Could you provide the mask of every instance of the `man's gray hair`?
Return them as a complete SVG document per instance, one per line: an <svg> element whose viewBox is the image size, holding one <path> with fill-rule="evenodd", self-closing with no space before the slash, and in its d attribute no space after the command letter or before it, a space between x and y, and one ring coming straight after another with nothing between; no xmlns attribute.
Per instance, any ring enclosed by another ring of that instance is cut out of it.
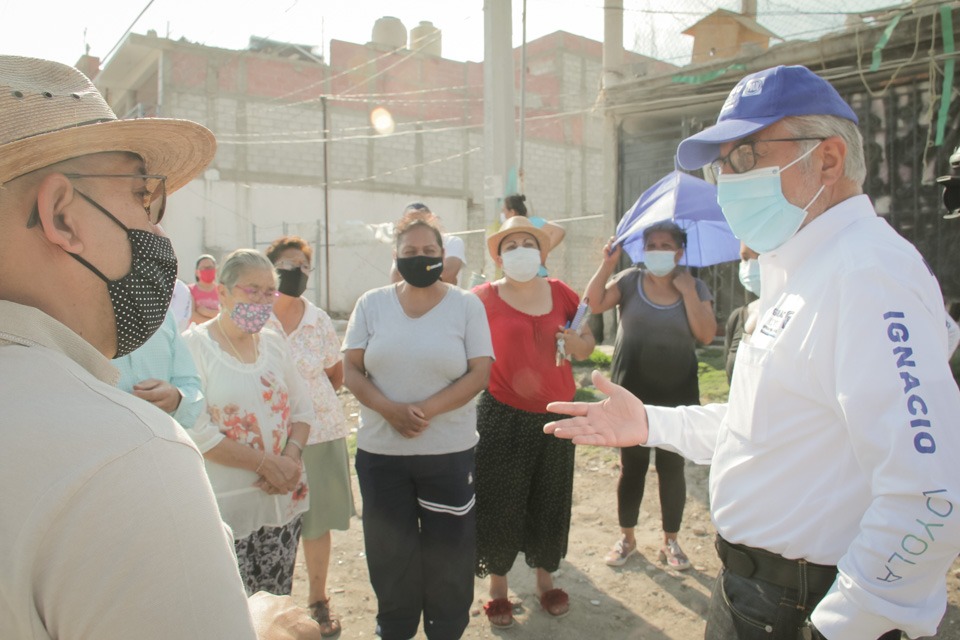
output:
<svg viewBox="0 0 960 640"><path fill-rule="evenodd" d="M863 138L856 124L847 119L829 115L787 116L782 121L791 136L798 137L827 138L837 136L845 141L847 148L844 166L844 176L859 186L863 185L866 175L866 168L865 164ZM804 152L816 145L816 140L798 142ZM810 158L806 158L802 164L806 165Z"/></svg>
<svg viewBox="0 0 960 640"><path fill-rule="evenodd" d="M226 287L230 288L237 284L242 274L251 269L267 270L274 274L275 285L277 278L274 266L265 255L253 249L237 249L226 257L218 272L218 282Z"/></svg>

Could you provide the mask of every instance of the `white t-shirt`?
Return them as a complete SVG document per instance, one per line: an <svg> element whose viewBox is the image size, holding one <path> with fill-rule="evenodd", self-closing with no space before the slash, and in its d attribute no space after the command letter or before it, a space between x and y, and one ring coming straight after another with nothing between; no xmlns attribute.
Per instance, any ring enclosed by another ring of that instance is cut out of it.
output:
<svg viewBox="0 0 960 640"><path fill-rule="evenodd" d="M459 286L463 279L463 275L466 271L466 253L464 241L459 236L444 234L442 236L443 242L443 246L445 253L445 259L455 258L460 260L461 264L457 276L457 285Z"/></svg>
<svg viewBox="0 0 960 640"><path fill-rule="evenodd" d="M179 330L183 332L189 327L192 316L193 308L193 298L189 288L186 284L179 279L175 280L175 286L169 309L176 319Z"/></svg>
<svg viewBox="0 0 960 640"><path fill-rule="evenodd" d="M224 638L254 640L255 635L234 554L232 538L221 521L200 453L180 426L162 410L114 387L118 376L108 360L63 325L35 309L0 300L0 401L4 414L0 424L0 547L0 639L96 638L100 640L168 640L172 638Z"/></svg>
<svg viewBox="0 0 960 640"><path fill-rule="evenodd" d="M760 256L762 291L757 328L738 349L728 404L673 408L647 407L651 435L646 444L680 451L693 460L712 463L710 478L711 511L718 532L729 541L762 548L788 558L839 566L839 580L813 612L813 621L827 638L874 638L895 627L914 637L933 635L946 607L944 576L960 548L960 474L956 473L960 452L960 395L947 363L947 334L939 285L916 250L875 213L867 196L856 196L821 214L781 247Z"/></svg>
<svg viewBox="0 0 960 640"><path fill-rule="evenodd" d="M316 418L308 389L297 368L283 337L266 328L259 333L258 360L253 363L243 363L225 351L209 336L210 321L192 327L183 336L198 368L207 408L188 432L202 452L206 452L227 437L259 451L280 455L287 442L289 425L294 422L304 422L314 427ZM300 485L290 493L271 496L253 485L258 476L251 471L206 460L206 468L224 520L232 528L235 539L241 539L263 526L282 526L308 509L306 474L302 471Z"/></svg>
<svg viewBox="0 0 960 640"><path fill-rule="evenodd" d="M487 318L481 301L472 293L449 285L442 301L420 318L410 318L404 312L396 292L396 284L368 291L360 299L351 315L342 350L364 349L364 365L371 382L389 399L399 402L419 402L444 389L467 372L467 360L480 357L494 357ZM376 411L361 405L357 443L359 448L372 453L387 455L431 455L465 451L477 443L475 401L471 401L459 408L432 418L429 428L416 438L404 438Z"/></svg>

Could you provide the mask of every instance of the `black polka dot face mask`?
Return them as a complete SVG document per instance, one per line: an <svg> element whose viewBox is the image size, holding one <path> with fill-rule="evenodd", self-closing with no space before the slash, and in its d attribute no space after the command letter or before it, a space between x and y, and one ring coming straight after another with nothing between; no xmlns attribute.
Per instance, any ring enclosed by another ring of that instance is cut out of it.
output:
<svg viewBox="0 0 960 640"><path fill-rule="evenodd" d="M106 283L115 315L117 347L115 358L123 356L137 349L149 339L162 324L173 294L177 273L177 260L170 239L146 231L128 228L106 209L84 194L75 189L78 194L127 232L132 252L132 264L130 272L118 280L110 280L88 262L76 254L70 254Z"/></svg>

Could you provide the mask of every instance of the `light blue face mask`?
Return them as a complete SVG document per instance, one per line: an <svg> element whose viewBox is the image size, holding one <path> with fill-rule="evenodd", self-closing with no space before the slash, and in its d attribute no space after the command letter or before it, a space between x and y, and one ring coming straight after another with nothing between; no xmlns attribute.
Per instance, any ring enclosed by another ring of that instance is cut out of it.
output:
<svg viewBox="0 0 960 640"><path fill-rule="evenodd" d="M645 251L644 256L644 263L648 271L657 276L665 276L671 272L676 266L676 251Z"/></svg>
<svg viewBox="0 0 960 640"><path fill-rule="evenodd" d="M749 259L740 263L739 270L739 279L744 288L759 297L761 289L760 272L760 267L759 262L755 259Z"/></svg>
<svg viewBox="0 0 960 640"><path fill-rule="evenodd" d="M723 213L735 236L756 252L763 253L774 250L796 234L807 214L807 210L824 190L823 184L807 205L801 208L789 202L782 192L781 173L807 156L817 147L819 143L784 167L767 167L753 170L740 174L721 174L717 181L718 194L717 199Z"/></svg>

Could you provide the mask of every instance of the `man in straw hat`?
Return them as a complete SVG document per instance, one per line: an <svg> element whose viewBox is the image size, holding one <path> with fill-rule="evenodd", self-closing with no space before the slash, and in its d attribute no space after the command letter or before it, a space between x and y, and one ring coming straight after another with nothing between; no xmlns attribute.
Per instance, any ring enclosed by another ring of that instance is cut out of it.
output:
<svg viewBox="0 0 960 640"><path fill-rule="evenodd" d="M960 393L945 360L947 340L940 287L917 251L880 218L860 188L865 175L863 146L855 114L829 83L805 68L780 66L746 76L733 89L713 126L681 142L677 156L682 167L695 170L711 163L718 180L718 200L736 236L760 254L762 288L757 329L738 349L728 404L669 408L647 406L595 373L595 380L610 399L598 405L554 403L548 409L577 416L547 426L547 430L580 443L623 446L641 444L673 449L700 463L710 463L711 513L719 535L716 545L724 566L715 587L706 627L707 639L899 638L901 628L911 637L933 635L946 608L945 574L960 549L960 477L955 466L960 458Z"/></svg>
<svg viewBox="0 0 960 640"><path fill-rule="evenodd" d="M214 135L197 123L168 119L118 120L90 81L73 67L36 59L0 55L0 405L5 413L0 421L0 547L0 638L255 638L319 637L319 629L285 599L256 596L247 601L232 552L232 538L221 522L200 454L177 424L161 410L115 388L118 374L108 360L136 349L161 325L173 290L178 266L170 243L157 225L163 217L167 194L189 183L215 156Z"/></svg>

